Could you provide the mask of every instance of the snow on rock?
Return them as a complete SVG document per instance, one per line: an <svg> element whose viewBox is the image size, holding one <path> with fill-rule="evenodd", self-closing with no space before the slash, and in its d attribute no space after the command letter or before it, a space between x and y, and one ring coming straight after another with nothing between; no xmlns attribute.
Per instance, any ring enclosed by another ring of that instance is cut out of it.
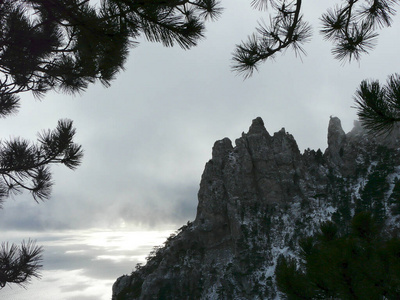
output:
<svg viewBox="0 0 400 300"><path fill-rule="evenodd" d="M196 220L182 227L179 233L166 241L164 246L153 252L146 265L140 266L131 274L120 277L113 286L113 300L150 299L280 299L274 280L274 270L279 255L298 257L298 239L315 233L322 222L329 220L336 222L342 231L355 213L365 208L364 201L368 194L365 189L378 180L389 183L384 187L382 199L369 200L373 211L392 228L397 227L396 203L389 203L395 188L394 178L400 178L400 157L397 144L400 134L396 131L393 138L376 138L368 135L357 122L352 131L345 135L338 118L331 118L328 129L328 147L324 153L308 149L301 155L294 137L283 129L271 136L267 131L261 118L255 118L248 131L236 140L234 148L228 137L214 143L211 160L207 162L200 184ZM385 215L380 214L378 201L384 201Z"/></svg>

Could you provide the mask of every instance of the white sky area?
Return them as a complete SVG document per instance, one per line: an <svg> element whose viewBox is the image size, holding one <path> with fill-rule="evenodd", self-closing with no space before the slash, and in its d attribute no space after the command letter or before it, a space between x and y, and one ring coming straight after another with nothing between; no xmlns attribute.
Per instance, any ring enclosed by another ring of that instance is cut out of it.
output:
<svg viewBox="0 0 400 300"><path fill-rule="evenodd" d="M122 230L167 230L176 229L195 217L199 184L205 163L211 158L211 150L215 141L229 136L233 143L243 132L247 132L252 120L261 116L270 135L283 127L294 136L301 151L307 148L324 150L327 146L327 129L330 115L339 117L346 132L351 130L356 116L353 95L363 79L376 79L384 83L389 75L399 71L400 21L399 16L395 17L394 26L381 30L376 48L358 62L342 64L331 56L331 42L323 40L319 32L319 16L328 9L341 1L303 1L304 19L312 24L314 33L311 42L303 46L308 54L300 59L289 49L282 55L278 54L275 61L268 61L249 79L245 80L231 71L231 56L235 46L252 33L262 15L267 22L268 13L252 10L250 1L231 0L222 2L226 9L218 21L207 23L206 39L200 41L198 46L188 51L178 48L165 48L160 44L152 44L142 39L138 47L132 49L124 71L119 74L109 89L99 83L90 86L87 92L74 96L48 92L42 101L38 101L28 94L22 96L22 106L18 114L1 120L0 135L4 141L17 136L33 140L41 130L55 128L59 119L65 118L72 119L77 130L76 142L83 146L85 153L82 164L75 172L59 166L52 167L55 184L51 200L36 205L29 194L22 194L6 200L0 213L1 232L19 232L25 239L37 235L43 238L50 232L57 232L59 237L73 231L85 241L84 230L118 231ZM58 251L59 270L78 272L79 266L68 267L69 257L66 253L70 250L66 245L64 250ZM129 258L125 263L125 270L118 274L130 273L135 264ZM56 268L48 268L44 274L51 274L42 280L51 280ZM86 299L83 292L79 298L58 296L50 299ZM52 241L45 243L45 253L52 253ZM86 251L93 251L93 258L101 255L88 245ZM104 264L104 275L109 271ZM3 233L0 240L7 240ZM29 230L29 236L21 234ZM136 241L137 237L129 236Z"/></svg>
<svg viewBox="0 0 400 300"><path fill-rule="evenodd" d="M10 242L20 243L20 239L28 235L45 249L43 257L44 261L40 279L34 279L24 288L14 285L9 285L0 290L0 299L13 300L38 299L43 300L111 300L111 288L117 277L125 274L129 274L134 270L137 263L145 263L147 255L156 246L162 245L165 240L173 231L169 230L157 231L109 231L87 230L74 230L72 231L37 233L29 232L7 232L4 237Z"/></svg>

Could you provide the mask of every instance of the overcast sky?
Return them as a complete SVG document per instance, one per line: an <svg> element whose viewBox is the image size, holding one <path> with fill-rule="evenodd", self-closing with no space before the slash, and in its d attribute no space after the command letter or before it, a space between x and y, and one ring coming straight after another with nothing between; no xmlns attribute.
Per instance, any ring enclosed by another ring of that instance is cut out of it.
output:
<svg viewBox="0 0 400 300"><path fill-rule="evenodd" d="M38 237L38 243L45 245L45 267L43 285L53 281L63 293L73 292L76 287L66 285L55 270L64 269L72 279L84 274L99 283L97 276L107 277L106 291L110 291L113 279L132 270L140 255L147 253L151 243L138 236L130 236L129 240L142 242L148 246L139 251L134 247L120 249L114 242L124 243L122 237L102 236L107 242L109 254L102 255L98 244L86 241L92 237L86 230L172 230L195 218L198 188L205 163L211 158L211 150L215 141L227 137L233 141L249 129L252 119L261 116L268 131L272 134L283 127L295 137L301 151L307 148L325 150L328 123L330 115L339 117L346 133L351 129L356 116L352 98L357 87L363 79L378 79L384 83L388 75L399 71L400 21L397 16L394 26L382 31L376 49L362 58L362 62L342 65L330 55L331 44L318 35L318 19L323 11L340 1L304 1L304 18L314 26L313 40L304 47L308 54L300 60L289 50L274 61L266 62L253 77L245 81L231 72L231 55L235 45L252 33L262 13L252 10L248 0L222 1L226 9L218 22L207 23L207 38L189 52L177 48L167 48L141 40L139 46L131 51L126 68L107 89L99 84L93 85L83 94L74 96L50 93L39 103L27 94L22 97L22 107L18 115L1 120L0 135L3 140L19 136L34 140L38 131L55 127L60 118L72 119L77 130L76 142L82 144L85 154L82 165L75 171L53 166L55 184L51 200L38 204L27 194L7 199L0 213L0 225L3 240L19 241L19 237ZM101 299L97 296L71 296L65 299ZM88 278L85 284L79 283L82 289L90 290L91 282ZM81 233L79 242L74 240L74 230ZM105 256L113 254L113 265ZM94 264L93 260L107 262ZM86 256L90 251L92 260ZM126 249L134 251L128 255ZM60 234L56 239L55 232Z"/></svg>
<svg viewBox="0 0 400 300"><path fill-rule="evenodd" d="M360 63L342 64L334 59L330 53L331 45L318 34L319 18L322 12L339 1L304 1L304 19L313 24L314 34L312 40L304 47L308 55L299 60L290 49L283 55L278 55L275 61L266 62L252 78L245 80L231 72L231 55L235 45L252 33L262 13L252 10L249 1L231 0L222 2L226 10L217 22L207 23L206 39L188 52L177 47L170 48L140 40L140 45L131 51L125 72L121 73L108 89L98 84L93 85L84 93L76 96L48 93L40 103L27 94L23 95L22 108L17 115L1 120L0 135L5 139L18 136L35 140L38 131L55 127L60 118L72 119L77 130L76 141L84 146L85 154L82 165L75 171L53 166L55 184L51 200L37 205L27 193L7 200L0 212L0 225L3 230L49 230L134 227L162 229L180 225L194 219L197 205L197 193L204 165L211 157L211 149L215 141L227 137L233 141L249 128L252 120L260 115L271 134L283 127L295 137L301 151L308 148L325 150L329 115L339 116L346 132L351 129L356 116L352 98L357 87L363 79L376 79L386 81L387 76L399 70L399 16L393 27L382 30L378 45L370 54L363 57Z"/></svg>

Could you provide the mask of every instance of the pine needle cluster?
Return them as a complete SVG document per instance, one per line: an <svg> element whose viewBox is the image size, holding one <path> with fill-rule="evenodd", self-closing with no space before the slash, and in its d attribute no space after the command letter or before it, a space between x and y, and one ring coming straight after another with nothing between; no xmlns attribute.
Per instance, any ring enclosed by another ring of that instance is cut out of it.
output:
<svg viewBox="0 0 400 300"><path fill-rule="evenodd" d="M6 286L6 284L14 283L25 287L33 277L40 278L40 275L38 271L41 267L43 248L36 245L34 241L28 239L28 242L23 242L19 248L16 244L2 243L0 250L0 289Z"/></svg>
<svg viewBox="0 0 400 300"><path fill-rule="evenodd" d="M65 93L78 93L83 91L92 83L98 81L107 86L123 68L130 48L137 44L136 39L143 34L150 42L159 42L166 46L178 45L184 49L188 49L196 45L198 41L204 37L204 22L209 19L214 20L223 12L217 0L178 1L174 0L131 1L121 0L103 0L99 7L91 5L88 0L64 0L60 1L48 0L5 0L0 2L0 86L0 104L6 114L18 110L19 93L29 91L40 97L50 90L56 90Z"/></svg>
<svg viewBox="0 0 400 300"><path fill-rule="evenodd" d="M295 54L300 56L306 53L303 47L312 37L312 27L303 19L302 8L302 0L252 0L253 7L262 10L268 10L271 15L268 23L260 22L255 33L249 36L247 41L237 44L232 58L233 64L232 69L246 78L250 77L258 68L260 64L268 59L274 59L276 54L290 48L294 50ZM320 32L326 40L332 41L334 45L332 51L334 58L343 62L347 61L360 60L362 55L370 52L377 44L378 30L392 25L392 18L396 13L394 6L400 2L396 0L343 0L341 5L336 5L321 16L322 27Z"/></svg>
<svg viewBox="0 0 400 300"><path fill-rule="evenodd" d="M384 133L388 134L393 130L395 126L400 120L400 74L396 74L389 76L386 85L382 86L380 85L379 81L375 81L363 80L356 92L355 100L358 116L364 127L372 133L376 133L380 134Z"/></svg>
<svg viewBox="0 0 400 300"><path fill-rule="evenodd" d="M300 264L294 258L279 256L275 272L277 284L280 291L284 293L287 299L397 299L400 286L399 267L400 239L396 237L387 238L381 231L376 221L369 212L361 212L353 217L350 234L343 236L339 236L337 226L332 222L323 223L319 233L303 239L299 242L301 259Z"/></svg>
<svg viewBox="0 0 400 300"><path fill-rule="evenodd" d="M222 11L218 0L102 0L98 6L92 5L89 0L0 0L0 117L6 117L17 112L19 107L20 93L29 92L40 98L50 90L71 94L83 92L90 84L99 81L107 87L123 68L130 48L136 45L137 38L142 35L151 42L158 42L168 47L178 45L184 49L189 49L204 37L205 21L217 19ZM71 120L60 120L55 130L44 131L39 134L37 144L18 138L8 141L0 142L0 207L5 198L28 190L36 202L50 198L52 183L50 164L61 164L73 170L81 163L83 155L82 147L74 142L75 129ZM4 243L0 250L0 288L10 283L25 284L33 277L38 277L39 273L42 249L30 241L19 246Z"/></svg>
<svg viewBox="0 0 400 300"><path fill-rule="evenodd" d="M32 195L35 201L43 200L49 198L51 193L51 187L53 183L51 179L50 164L62 164L71 169L75 169L80 163L83 156L83 151L81 146L73 142L73 138L75 134L75 130L72 126L72 121L68 120L60 120L56 129L52 131L45 131L39 134L39 140L38 144L33 144L26 140L19 138L4 142L0 146L0 204L6 198L13 194L18 194L27 189Z"/></svg>
<svg viewBox="0 0 400 300"><path fill-rule="evenodd" d="M260 22L256 32L249 37L247 41L237 45L233 55L233 65L232 69L239 74L241 74L246 78L250 77L262 62L270 58L274 58L276 54L290 47L295 51L296 55L306 54L302 45L310 40L312 33L310 25L303 20L303 16L301 12L301 7L302 1L268 0L254 0L252 3L255 8L264 9L269 9L269 5L275 15L270 18L269 25L264 22Z"/></svg>
<svg viewBox="0 0 400 300"><path fill-rule="evenodd" d="M376 44L378 35L377 29L391 26L392 21L392 17L395 13L394 5L399 2L396 0L376 0L372 1L346 0L343 5L337 5L333 8L328 10L321 18L322 24L321 32L326 40L330 40L335 44L331 52L337 60L345 61L360 60L362 55L372 50Z"/></svg>

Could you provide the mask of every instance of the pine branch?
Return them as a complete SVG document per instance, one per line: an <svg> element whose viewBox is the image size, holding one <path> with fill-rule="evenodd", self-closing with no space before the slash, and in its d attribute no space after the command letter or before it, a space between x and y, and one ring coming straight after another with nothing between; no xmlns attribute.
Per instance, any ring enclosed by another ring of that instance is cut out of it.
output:
<svg viewBox="0 0 400 300"><path fill-rule="evenodd" d="M221 14L220 1L214 0L192 0L112 1L104 0L98 10L86 0L78 1L37 1L31 0L27 3L23 1L0 0L0 32L0 72L9 76L9 80L16 84L16 88L7 88L3 84L0 90L0 97L8 94L32 91L36 96L42 96L49 90L56 89L66 93L79 93L98 80L107 87L117 73L122 70L128 54L128 49L136 45L133 39L144 33L149 40L161 43L166 46L177 44L186 50L194 46L203 38L204 24L205 19L215 20ZM4 110L4 115L9 111Z"/></svg>
<svg viewBox="0 0 400 300"><path fill-rule="evenodd" d="M250 36L247 42L237 45L232 59L233 63L232 69L239 74L243 74L245 79L250 77L257 68L260 63L270 58L274 58L275 54L282 51L291 45L297 54L306 54L301 45L309 40L311 36L311 28L307 23L302 20L301 9L302 0L298 0L293 4L286 5L286 1L278 1L280 2L271 1L272 7L277 13L270 21L270 25L268 26L259 23L259 27L257 29L257 33ZM258 4L264 7L264 5Z"/></svg>
<svg viewBox="0 0 400 300"><path fill-rule="evenodd" d="M376 45L378 34L376 31L377 28L389 27L392 21L391 16L395 15L394 5L400 1L396 0L391 1L383 0L366 1L368 4L355 5L359 3L359 0L347 0L345 6L337 6L333 9L329 9L321 18L322 24L321 34L323 34L325 39L330 40L335 44L331 52L337 60L344 61L360 60L362 55L371 51Z"/></svg>
<svg viewBox="0 0 400 300"><path fill-rule="evenodd" d="M363 81L358 89L354 98L356 104L357 114L359 117L362 124L369 132L377 134L389 134L393 129L395 124L400 121L400 76L397 74L389 76L386 86L381 87L378 81Z"/></svg>
<svg viewBox="0 0 400 300"><path fill-rule="evenodd" d="M39 269L42 268L41 261L42 263L42 258L43 248L36 245L34 241L28 240L28 242L23 242L20 247L14 244L2 243L0 250L0 289L4 287L7 284L14 283L22 286L28 284L33 277L40 278Z"/></svg>
<svg viewBox="0 0 400 300"><path fill-rule="evenodd" d="M18 139L4 143L0 150L0 173L4 179L0 181L1 190L6 190L6 196L12 192L20 192L21 189L30 191L35 201L46 199L50 197L52 183L50 171L48 167L51 164L62 164L71 169L75 169L80 163L83 156L83 152L81 146L74 143L73 138L75 134L75 130L72 125L72 121L68 120L60 120L56 129L52 131L42 132L39 136L39 145L33 145L26 140ZM31 180L28 186L27 180ZM5 195L0 193L0 197Z"/></svg>

